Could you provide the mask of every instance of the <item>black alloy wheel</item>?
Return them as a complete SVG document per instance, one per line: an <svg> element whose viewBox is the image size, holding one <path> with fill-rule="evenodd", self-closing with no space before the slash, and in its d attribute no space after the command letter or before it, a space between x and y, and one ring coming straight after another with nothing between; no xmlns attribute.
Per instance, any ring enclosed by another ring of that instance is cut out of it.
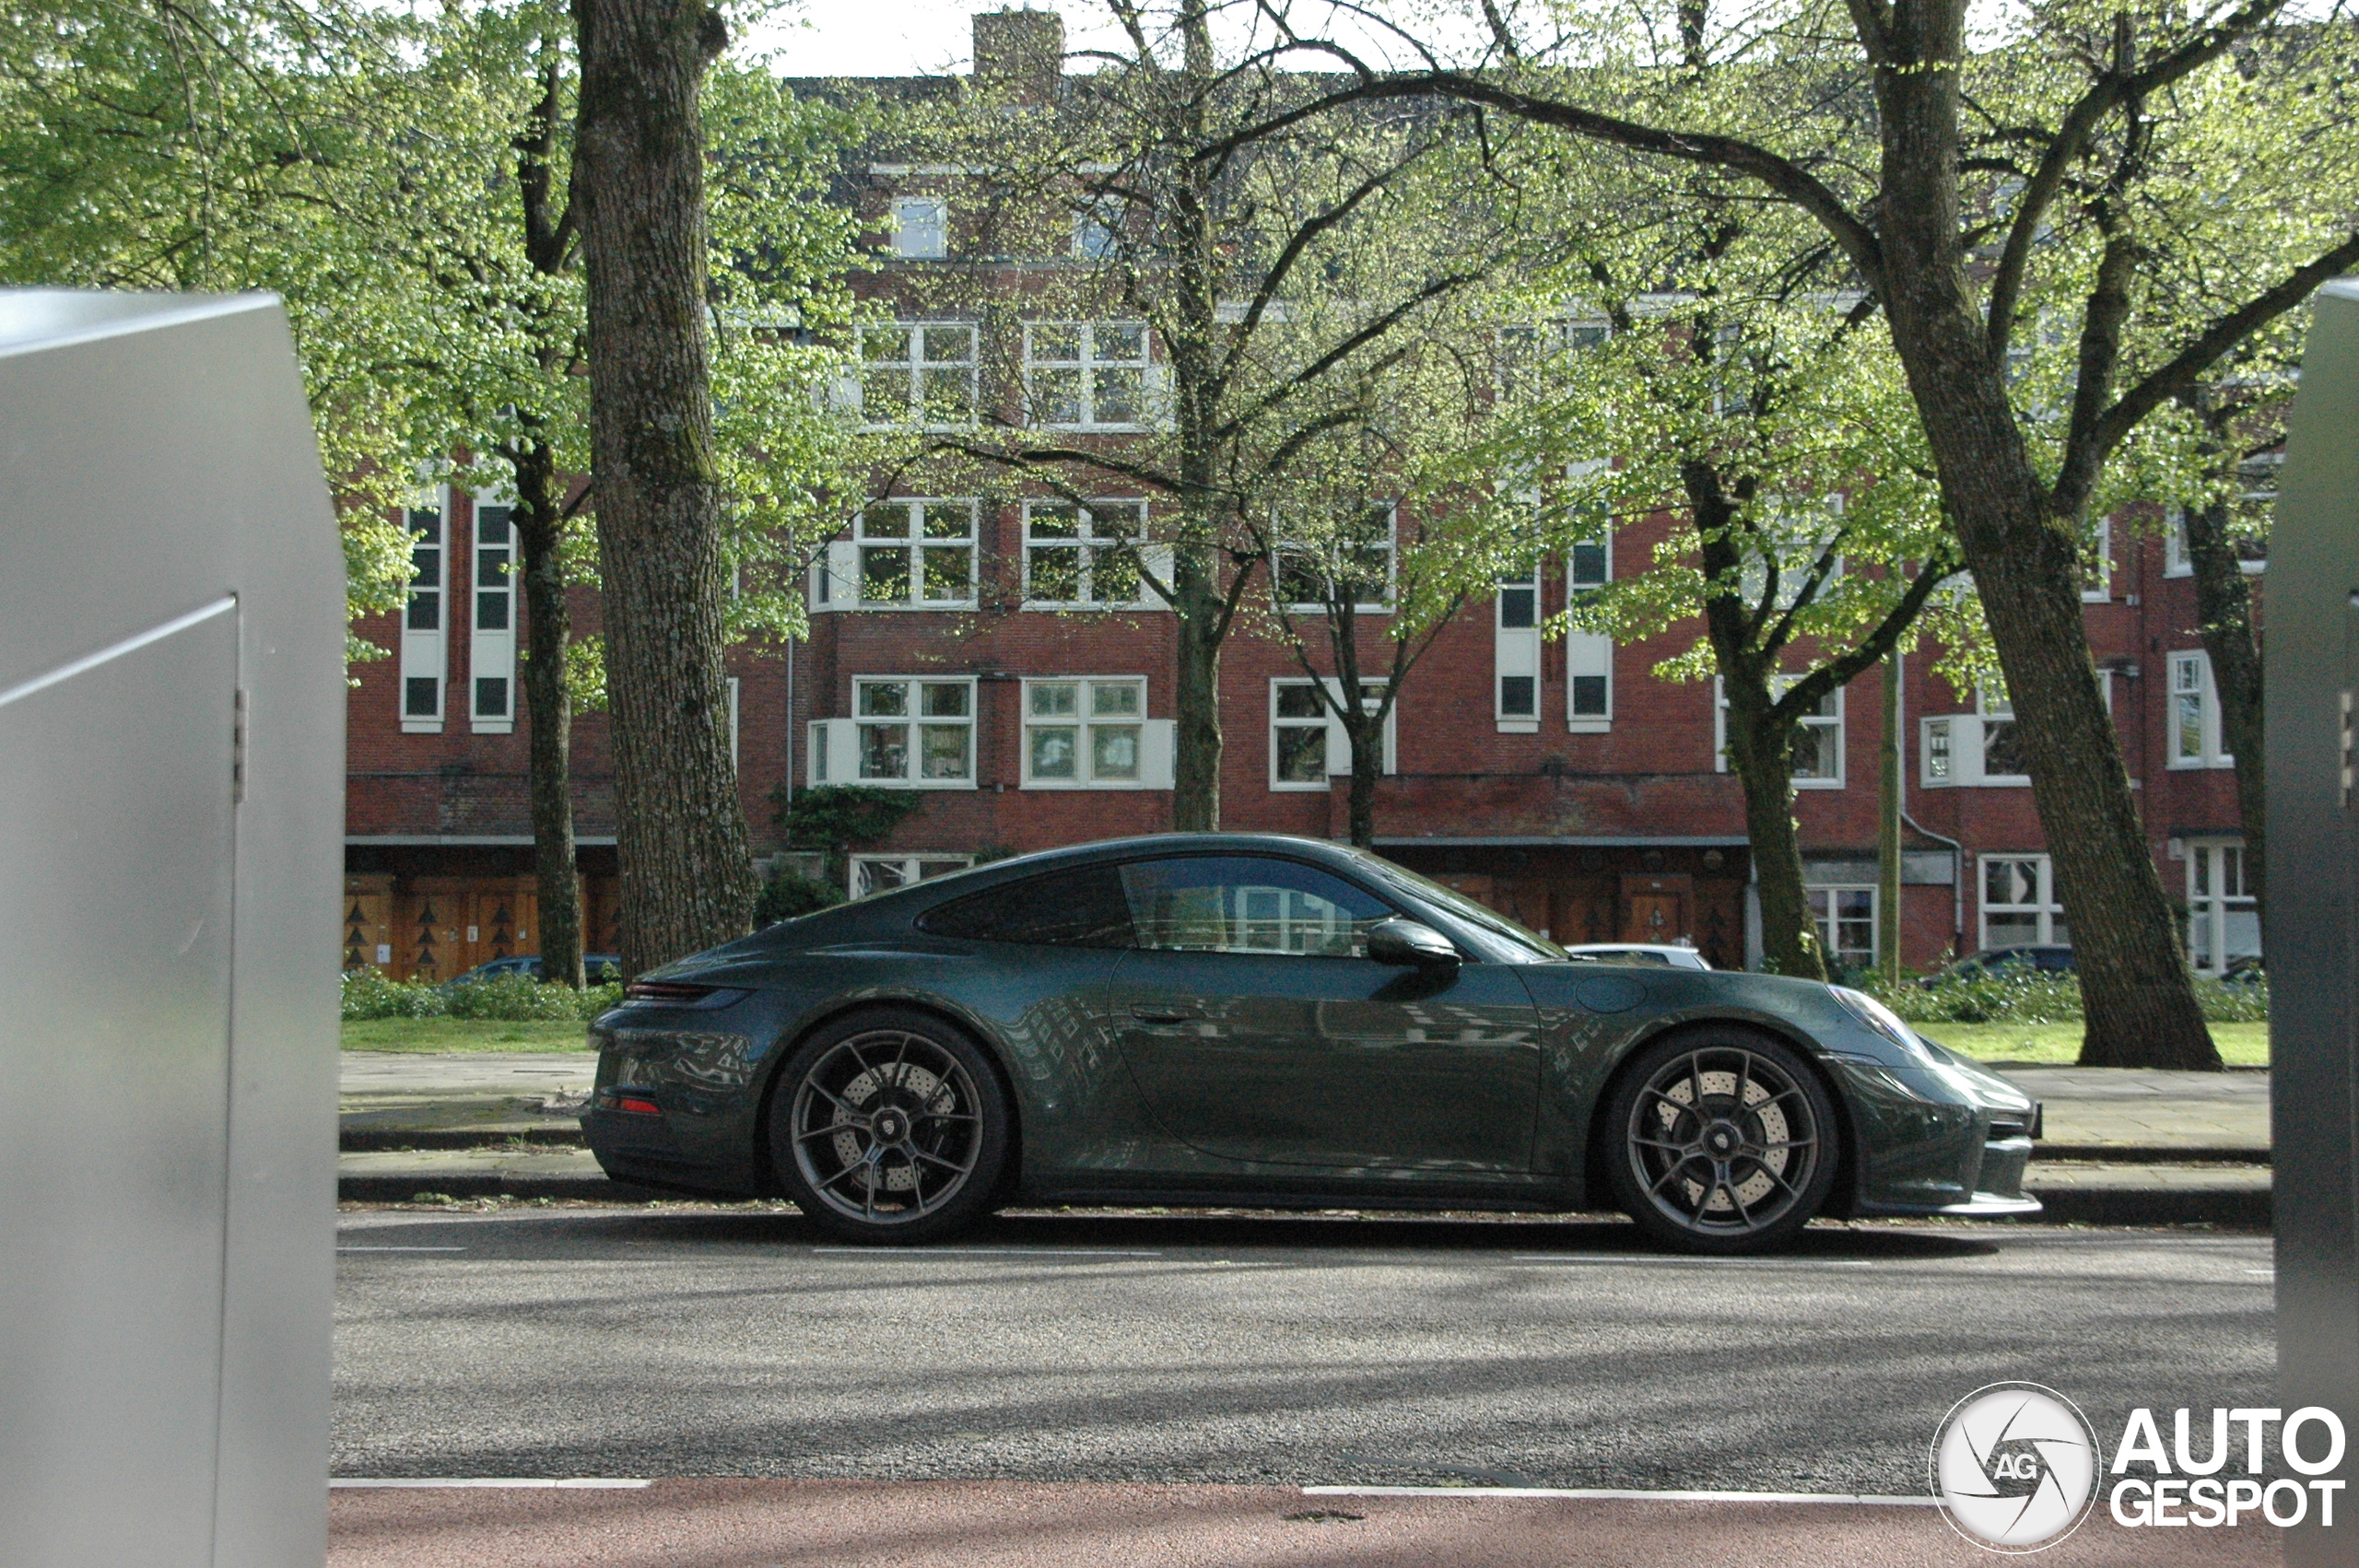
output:
<svg viewBox="0 0 2359 1568"><path fill-rule="evenodd" d="M1790 1046L1748 1030L1722 1028L1682 1034L1643 1049L1621 1078L1600 1131L1614 1139L1606 1162L1616 1200L1649 1237L1685 1252L1731 1256L1769 1251L1790 1243L1824 1204L1840 1162L1840 1122L1820 1079Z"/></svg>
<svg viewBox="0 0 2359 1568"><path fill-rule="evenodd" d="M772 1162L789 1195L818 1226L846 1239L896 1244L935 1239L971 1223L990 1208L1009 1146L1007 1099L983 1051L962 1032L929 1013L876 1008L840 1019L806 1042L781 1071L775 1089L769 1128Z"/></svg>

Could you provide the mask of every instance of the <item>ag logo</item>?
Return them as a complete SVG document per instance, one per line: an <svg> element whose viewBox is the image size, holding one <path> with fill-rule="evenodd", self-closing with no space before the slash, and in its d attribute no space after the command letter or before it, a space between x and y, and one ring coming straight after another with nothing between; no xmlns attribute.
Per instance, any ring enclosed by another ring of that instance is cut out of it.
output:
<svg viewBox="0 0 2359 1568"><path fill-rule="evenodd" d="M1979 1388L1954 1406L1937 1431L1929 1462L1932 1489L1952 1526L1978 1545L2000 1551L2025 1552L2042 1550L2073 1532L2093 1506L2101 1457L2094 1431L2076 1407L2052 1389L2028 1383L2001 1383Z"/></svg>

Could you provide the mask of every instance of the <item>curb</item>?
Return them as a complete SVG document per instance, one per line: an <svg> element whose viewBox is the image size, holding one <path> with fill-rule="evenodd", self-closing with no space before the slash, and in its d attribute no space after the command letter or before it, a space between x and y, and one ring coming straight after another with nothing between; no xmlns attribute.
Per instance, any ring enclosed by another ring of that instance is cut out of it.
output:
<svg viewBox="0 0 2359 1568"><path fill-rule="evenodd" d="M340 1176L337 1193L339 1202L405 1203L427 1192L455 1199L507 1198L523 1199L543 1199L628 1203L682 1199L683 1194L615 1181L604 1176L558 1176L538 1177L470 1174L440 1174L424 1170L414 1175Z"/></svg>
<svg viewBox="0 0 2359 1568"><path fill-rule="evenodd" d="M2036 1169L2040 1162L2074 1161L2113 1164L2219 1164L2271 1165L2272 1152L2269 1146L2252 1147L2089 1144L2041 1143L2035 1144L2030 1168Z"/></svg>
<svg viewBox="0 0 2359 1568"><path fill-rule="evenodd" d="M411 1129L393 1127L340 1128L338 1151L345 1153L370 1153L406 1150L454 1150L496 1147L518 1143L536 1146L585 1147L583 1137L578 1127L526 1128L502 1130L457 1128Z"/></svg>

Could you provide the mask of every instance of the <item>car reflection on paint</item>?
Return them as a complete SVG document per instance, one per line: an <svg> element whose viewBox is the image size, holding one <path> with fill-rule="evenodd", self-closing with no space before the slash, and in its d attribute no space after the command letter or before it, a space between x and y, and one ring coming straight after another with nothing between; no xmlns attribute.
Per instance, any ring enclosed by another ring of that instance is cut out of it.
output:
<svg viewBox="0 0 2359 1568"><path fill-rule="evenodd" d="M836 1235L886 1243L940 1238L1005 1203L1203 1204L1567 1211L1613 1204L1662 1244L1708 1254L1754 1252L1788 1244L1813 1216L2036 1213L2021 1185L2038 1108L2009 1082L1920 1037L1872 998L1822 984L1750 974L1582 962L1498 914L1374 855L1318 841L1238 834L1118 840L1004 860L791 920L643 976L591 1028L601 1058L585 1133L603 1167L616 1178L706 1195L785 1195Z"/></svg>

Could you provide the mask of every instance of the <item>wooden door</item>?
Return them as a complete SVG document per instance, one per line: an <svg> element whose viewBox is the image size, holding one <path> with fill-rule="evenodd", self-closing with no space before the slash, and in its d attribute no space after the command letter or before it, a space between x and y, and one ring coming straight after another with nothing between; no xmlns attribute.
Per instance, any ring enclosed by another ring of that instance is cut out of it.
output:
<svg viewBox="0 0 2359 1568"><path fill-rule="evenodd" d="M1685 897L1680 893L1634 893L1626 899L1623 937L1624 942L1661 944L1675 943L1686 931Z"/></svg>
<svg viewBox="0 0 2359 1568"><path fill-rule="evenodd" d="M390 876L360 876L346 878L342 938L342 968L348 972L370 966L390 973L394 967L393 924L393 915Z"/></svg>

